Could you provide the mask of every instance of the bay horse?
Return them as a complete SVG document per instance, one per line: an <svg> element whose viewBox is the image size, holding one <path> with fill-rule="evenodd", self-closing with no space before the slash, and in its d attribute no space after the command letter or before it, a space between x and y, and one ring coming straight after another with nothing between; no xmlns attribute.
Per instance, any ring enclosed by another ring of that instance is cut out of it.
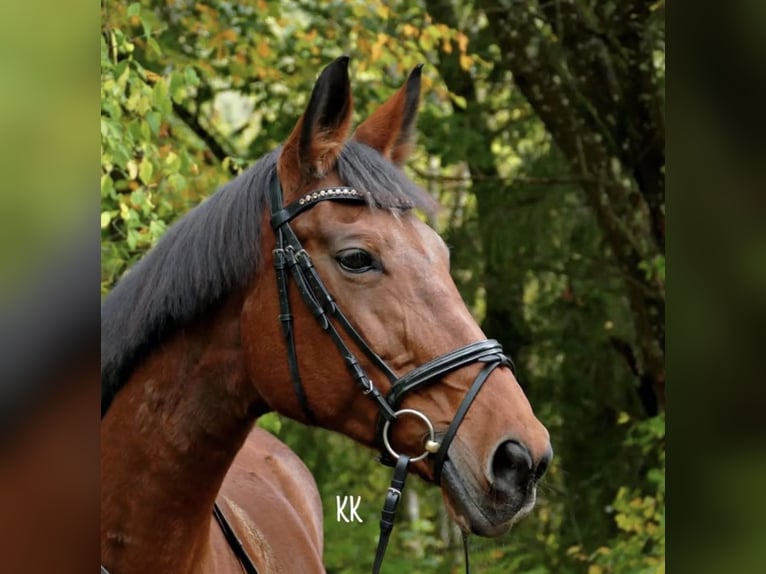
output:
<svg viewBox="0 0 766 574"><path fill-rule="evenodd" d="M378 569L408 471L440 487L447 510L464 532L497 537L534 506L536 483L552 459L548 432L535 416L498 342L487 339L464 304L449 273L449 251L442 239L413 213L413 209L434 210L435 202L400 169L411 151L420 93L420 66L414 69L403 86L348 136L353 111L347 58L342 56L319 74L306 109L283 146L262 158L172 226L158 244L122 278L102 304L102 561L111 574L241 572L240 565L213 528L212 514L219 491L230 481L229 470L258 416L271 411L343 434L382 453L396 469L387 496L374 572ZM229 496L253 525L281 519L281 513L248 513L248 501L261 493L238 490ZM244 545L253 544L245 527L236 531ZM294 555L304 552L298 543L285 550Z"/></svg>

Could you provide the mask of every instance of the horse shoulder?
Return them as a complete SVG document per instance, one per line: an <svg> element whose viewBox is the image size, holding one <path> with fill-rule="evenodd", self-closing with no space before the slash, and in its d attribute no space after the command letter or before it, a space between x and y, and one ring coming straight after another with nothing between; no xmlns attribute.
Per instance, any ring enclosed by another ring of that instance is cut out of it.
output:
<svg viewBox="0 0 766 574"><path fill-rule="evenodd" d="M312 475L298 456L269 432L256 427L247 438L224 479L218 501L259 568L265 572L299 572L314 573L325 572L322 561L323 545L322 505L318 489ZM214 547L226 544L222 535L213 535ZM214 522L213 528L219 528Z"/></svg>

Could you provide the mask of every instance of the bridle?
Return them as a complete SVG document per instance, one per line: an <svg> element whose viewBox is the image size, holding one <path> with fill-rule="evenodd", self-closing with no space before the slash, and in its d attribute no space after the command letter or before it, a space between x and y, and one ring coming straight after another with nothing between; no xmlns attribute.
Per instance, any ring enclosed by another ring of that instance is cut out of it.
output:
<svg viewBox="0 0 766 574"><path fill-rule="evenodd" d="M335 187L319 189L306 194L287 206L283 206L283 194L275 169L269 187L270 223L276 237L276 246L273 252L280 308L279 319L287 350L288 363L294 390L308 423L316 421L302 384L297 360L293 324L288 294L289 277L293 279L303 300L323 330L329 335L343 358L349 372L364 394L370 396L378 405L377 438L382 450L381 462L395 469L382 511L379 540L372 572L378 574L394 524L395 514L403 493L409 464L433 456L434 481L439 484L449 448L468 410L484 384L495 369L502 366L515 370L512 360L504 353L501 345L495 340L476 341L440 356L399 377L367 343L339 308L313 266L311 259L289 224L295 217L323 201L335 201L367 205L367 195L351 187ZM412 409L398 409L406 394L435 382L445 375L476 362L483 366L460 404L448 429L438 442L431 422L422 412ZM388 436L391 425L404 415L418 417L429 431L423 452L413 457L398 453L392 448ZM257 574L255 565L217 503L214 507L214 516L246 573ZM390 381L391 387L385 397L365 371L341 335L336 324ZM469 573L467 537L463 536L466 572Z"/></svg>
<svg viewBox="0 0 766 574"><path fill-rule="evenodd" d="M269 187L270 223L276 237L276 246L273 252L280 306L279 318L287 349L288 362L294 389L308 423L316 420L308 401L300 377L288 291L289 277L293 279L303 300L323 330L329 335L343 358L349 373L360 387L362 392L376 402L379 410L377 429L378 443L385 449L380 461L395 468L382 513L380 537L372 573L378 574L394 522L395 512L401 498L409 464L433 455L434 481L439 484L449 448L468 410L484 384L495 369L504 366L514 369L511 359L504 353L501 345L495 340L476 341L434 359L399 377L367 343L342 312L319 276L309 256L289 224L294 218L323 201L335 201L367 205L369 196L353 188L341 186L319 189L304 195L287 206L283 206L283 193L275 169ZM466 394L445 434L437 443L433 426L425 414L413 409L397 410L406 394L435 382L447 374L476 362L484 365ZM398 418L405 415L418 417L427 426L428 434L423 453L413 457L395 452L388 438L389 429ZM392 386L385 397L365 371L339 331L336 324L389 381Z"/></svg>

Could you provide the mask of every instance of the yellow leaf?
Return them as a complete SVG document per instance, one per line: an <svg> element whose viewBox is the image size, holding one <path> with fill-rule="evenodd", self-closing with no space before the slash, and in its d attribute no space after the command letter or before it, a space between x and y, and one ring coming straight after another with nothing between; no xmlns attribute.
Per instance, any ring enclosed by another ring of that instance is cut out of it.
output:
<svg viewBox="0 0 766 574"><path fill-rule="evenodd" d="M455 105L461 109L467 109L467 102L465 97L450 92L449 95L450 99L454 102Z"/></svg>
<svg viewBox="0 0 766 574"><path fill-rule="evenodd" d="M374 62L379 59L382 53L382 46L376 42L373 46L371 52L370 61Z"/></svg>
<svg viewBox="0 0 766 574"><path fill-rule="evenodd" d="M602 574L604 571L602 567L598 565L593 564L589 566L588 570L588 574Z"/></svg>
<svg viewBox="0 0 766 574"><path fill-rule="evenodd" d="M452 46L451 42L447 39L445 37L442 42L442 50L447 54L451 54L452 52Z"/></svg>
<svg viewBox="0 0 766 574"><path fill-rule="evenodd" d="M462 69L468 71L473 63L473 59L469 56L468 55L464 53L460 55L460 65Z"/></svg>
<svg viewBox="0 0 766 574"><path fill-rule="evenodd" d="M146 69L145 74L146 78L149 83L153 84L160 80L162 76Z"/></svg>
<svg viewBox="0 0 766 574"><path fill-rule="evenodd" d="M461 53L465 53L467 49L468 41L468 37L460 31L457 35L458 46Z"/></svg>
<svg viewBox="0 0 766 574"><path fill-rule="evenodd" d="M611 550L608 547L602 546L595 551L594 555L601 555L605 556L610 554Z"/></svg>
<svg viewBox="0 0 766 574"><path fill-rule="evenodd" d="M383 47L386 43L389 37L385 34L380 33L377 35L377 39L371 50L371 61L373 62L379 59L382 55Z"/></svg>
<svg viewBox="0 0 766 574"><path fill-rule="evenodd" d="M269 57L271 51L267 43L263 40L258 43L257 50L258 55L262 58L265 59Z"/></svg>
<svg viewBox="0 0 766 574"><path fill-rule="evenodd" d="M388 19L390 13L390 9L385 5L386 4L380 3L376 9L376 11L379 17L385 20Z"/></svg>
<svg viewBox="0 0 766 574"><path fill-rule="evenodd" d="M133 158L127 162L127 168L130 181L131 180L135 179L138 174L138 167L137 163Z"/></svg>
<svg viewBox="0 0 766 574"><path fill-rule="evenodd" d="M630 417L628 413L623 411L621 412L620 412L618 416L617 423L620 425L627 423L630 419Z"/></svg>
<svg viewBox="0 0 766 574"><path fill-rule="evenodd" d="M410 37L417 36L418 32L417 28L409 24L405 24L402 28L402 34L405 36Z"/></svg>

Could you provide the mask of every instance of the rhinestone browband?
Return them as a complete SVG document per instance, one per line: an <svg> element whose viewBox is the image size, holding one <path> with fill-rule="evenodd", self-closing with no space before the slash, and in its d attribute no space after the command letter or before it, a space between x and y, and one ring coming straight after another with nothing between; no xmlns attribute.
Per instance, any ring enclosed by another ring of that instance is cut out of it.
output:
<svg viewBox="0 0 766 574"><path fill-rule="evenodd" d="M321 198L330 197L355 196L361 196L360 192L353 188L328 188L306 194L298 200L299 205L304 205L309 202L314 201Z"/></svg>

